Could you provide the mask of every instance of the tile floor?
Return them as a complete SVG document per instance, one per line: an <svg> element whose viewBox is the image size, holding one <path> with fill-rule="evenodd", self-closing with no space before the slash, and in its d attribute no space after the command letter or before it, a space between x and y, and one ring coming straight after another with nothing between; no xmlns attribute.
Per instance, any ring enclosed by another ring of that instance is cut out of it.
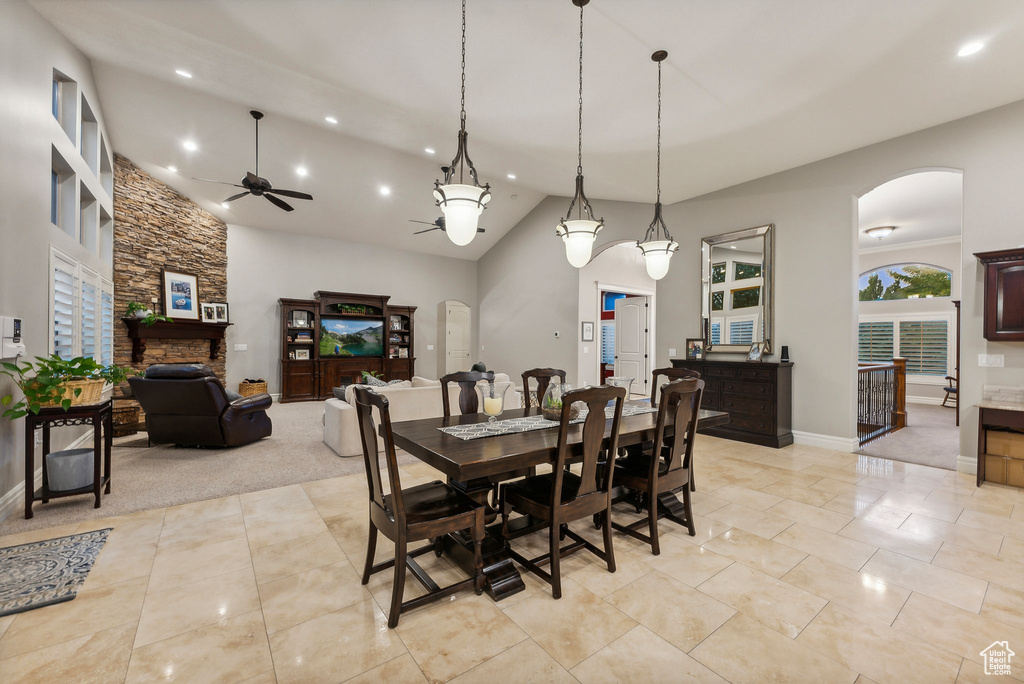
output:
<svg viewBox="0 0 1024 684"><path fill-rule="evenodd" d="M629 537L615 534L618 571L612 574L585 552L563 562L563 599L554 602L545 584L526 575L527 590L499 603L467 593L404 615L397 630L385 627L391 576L380 572L365 588L359 583L366 538L366 484L362 476L343 477L0 538L1 547L110 525L114 529L83 589L72 602L0 619L0 673L4 682L490 682L494 681L907 682L986 682L980 651L997 639L1024 653L1024 492L993 486L975 489L973 476L922 466L798 446L778 451L701 437L697 453L696 537L663 521L661 556ZM428 553L423 565L442 585L461 578L456 568ZM440 477L426 465L414 464L403 468L405 486ZM546 538L536 535L516 542L529 552L542 548ZM592 527L579 523L574 529L598 539ZM377 558L387 558L392 550L381 540ZM422 592L410 576L407 596ZM1024 679L1024 654L1013 673ZM622 507L620 518L636 515Z"/></svg>

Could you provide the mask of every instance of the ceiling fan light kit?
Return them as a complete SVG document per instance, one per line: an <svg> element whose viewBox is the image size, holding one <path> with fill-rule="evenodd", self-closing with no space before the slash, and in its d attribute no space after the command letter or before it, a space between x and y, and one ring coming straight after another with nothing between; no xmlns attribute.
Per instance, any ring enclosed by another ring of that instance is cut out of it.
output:
<svg viewBox="0 0 1024 684"><path fill-rule="evenodd" d="M561 219L556 229L556 235L562 239L565 247L567 260L573 267L582 268L590 261L594 243L598 233L604 226L603 218L594 220L592 209L584 191L584 178L582 170L582 123L583 101L583 10L590 0L571 0L580 10L579 55L578 135L578 160L575 192L565 217Z"/></svg>
<svg viewBox="0 0 1024 684"><path fill-rule="evenodd" d="M870 237L880 240L890 235L896 228L896 226L878 226L865 230L865 233Z"/></svg>
<svg viewBox="0 0 1024 684"><path fill-rule="evenodd" d="M660 197L661 100L661 63L669 56L665 50L658 50L652 54L652 59L658 66L657 135L657 186L654 218L649 226L643 239L636 243L643 256L648 275L655 280L660 280L668 273L671 257L678 248L678 243L673 240L663 218Z"/></svg>
<svg viewBox="0 0 1024 684"><path fill-rule="evenodd" d="M479 218L491 196L489 184L480 185L477 172L468 154L468 134L466 130L465 89L466 17L466 0L462 0L462 39L460 127L457 152L449 165L443 168L444 180L436 180L433 194L437 205L444 215L445 225L443 229L451 241L458 246L468 245L477 233Z"/></svg>

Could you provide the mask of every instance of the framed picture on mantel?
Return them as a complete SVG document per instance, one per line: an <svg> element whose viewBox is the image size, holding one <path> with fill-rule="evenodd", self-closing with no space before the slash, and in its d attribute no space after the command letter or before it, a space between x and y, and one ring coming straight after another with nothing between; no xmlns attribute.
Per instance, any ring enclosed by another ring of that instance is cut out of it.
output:
<svg viewBox="0 0 1024 684"><path fill-rule="evenodd" d="M163 305L163 314L171 318L199 320L200 314L197 275L189 273L162 269L161 273Z"/></svg>

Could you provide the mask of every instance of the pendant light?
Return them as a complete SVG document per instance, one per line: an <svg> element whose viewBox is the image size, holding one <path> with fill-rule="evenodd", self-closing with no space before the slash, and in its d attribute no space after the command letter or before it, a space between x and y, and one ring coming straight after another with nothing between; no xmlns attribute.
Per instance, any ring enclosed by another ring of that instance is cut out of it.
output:
<svg viewBox="0 0 1024 684"><path fill-rule="evenodd" d="M583 100L583 8L590 0L572 0L573 5L578 6L580 10L578 129L578 160L575 195L571 201L565 218L561 219L556 229L556 235L562 238L565 246L567 259L573 267L582 268L590 261L594 242L598 233L604 225L603 219L594 220L591 206L584 192L584 178L582 172L582 122Z"/></svg>
<svg viewBox="0 0 1024 684"><path fill-rule="evenodd" d="M648 275L655 280L659 280L667 274L673 253L678 249L678 243L674 241L669 232L662 215L662 205L660 201L661 95L661 64L667 57L667 52L661 49L652 54L652 60L658 64L657 137L657 191L654 217L642 241L638 241L637 245L644 257Z"/></svg>
<svg viewBox="0 0 1024 684"><path fill-rule="evenodd" d="M455 245L461 246L468 245L477 234L479 217L491 197L489 184L480 185L476 170L468 154L467 141L465 100L466 0L462 0L462 38L460 131L458 137L458 148L455 156L447 167L442 167L444 182L436 180L433 195L444 216L446 234Z"/></svg>

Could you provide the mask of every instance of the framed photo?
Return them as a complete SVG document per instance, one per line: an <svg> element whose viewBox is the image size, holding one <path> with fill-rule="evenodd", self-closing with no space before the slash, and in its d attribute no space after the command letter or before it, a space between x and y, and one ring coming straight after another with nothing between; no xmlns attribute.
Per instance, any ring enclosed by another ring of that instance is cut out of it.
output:
<svg viewBox="0 0 1024 684"><path fill-rule="evenodd" d="M584 321L582 324L581 337L583 342L594 342L594 322L588 321Z"/></svg>
<svg viewBox="0 0 1024 684"><path fill-rule="evenodd" d="M161 269L163 314L169 317L174 318L198 320L200 318L198 284L196 275L190 273Z"/></svg>
<svg viewBox="0 0 1024 684"><path fill-rule="evenodd" d="M309 360L310 356L310 350L306 349L295 350L295 360Z"/></svg>
<svg viewBox="0 0 1024 684"><path fill-rule="evenodd" d="M206 303L200 303L201 313L201 321L210 323L216 322L216 309L214 304Z"/></svg>
<svg viewBox="0 0 1024 684"><path fill-rule="evenodd" d="M227 303L221 302L215 302L208 305L213 307L215 316L214 322L223 323L229 323L229 307Z"/></svg>
<svg viewBox="0 0 1024 684"><path fill-rule="evenodd" d="M686 360L702 360L704 356L704 340L700 338L688 338L686 341Z"/></svg>
<svg viewBox="0 0 1024 684"><path fill-rule="evenodd" d="M751 344L747 359L749 361L761 361L762 352L761 343L755 342Z"/></svg>

